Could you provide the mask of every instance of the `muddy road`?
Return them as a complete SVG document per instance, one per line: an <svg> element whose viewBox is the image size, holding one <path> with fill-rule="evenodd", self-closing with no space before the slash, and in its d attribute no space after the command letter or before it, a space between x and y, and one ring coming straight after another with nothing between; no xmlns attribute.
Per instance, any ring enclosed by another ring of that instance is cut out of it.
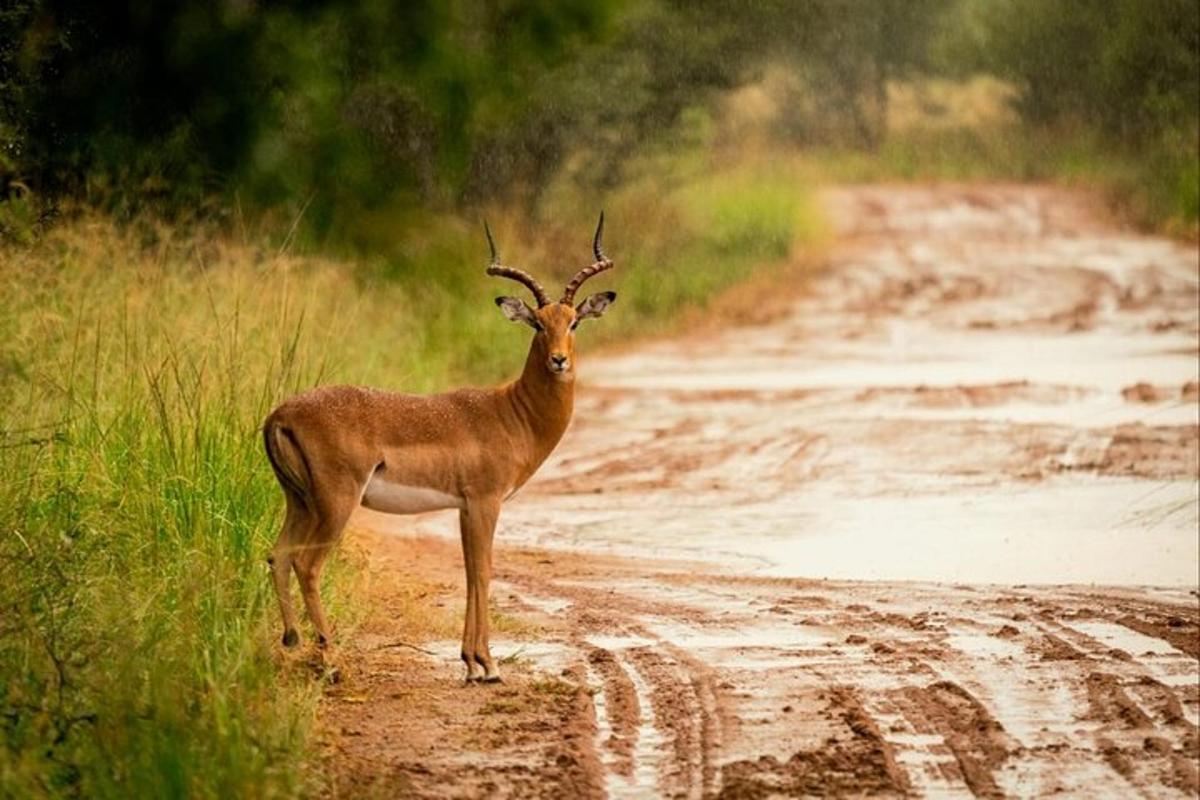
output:
<svg viewBox="0 0 1200 800"><path fill-rule="evenodd" d="M461 686L457 640L426 635L397 620L415 602L456 620L462 581L453 518L358 516L355 535L367 548L375 610L344 648L348 679L330 690L321 712L331 795L551 797L983 796L1194 797L1200 788L1200 609L1197 596L1198 352L1197 248L1129 233L1108 221L1088 196L1047 187L856 188L829 192L826 204L842 235L822 272L775 322L649 344L584 363L574 426L540 474L505 508L497 538L494 653L505 658L503 687Z"/></svg>

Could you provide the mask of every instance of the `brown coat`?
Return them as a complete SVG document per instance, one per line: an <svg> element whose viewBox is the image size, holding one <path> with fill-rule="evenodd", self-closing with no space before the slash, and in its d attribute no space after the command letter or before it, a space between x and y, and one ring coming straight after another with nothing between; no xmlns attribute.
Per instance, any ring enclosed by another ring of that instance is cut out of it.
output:
<svg viewBox="0 0 1200 800"><path fill-rule="evenodd" d="M616 295L610 292L592 295L576 308L565 302L548 303L534 310L515 298L497 298L497 303L510 320L525 322L536 330L522 374L516 381L492 390L465 389L429 397L352 386L321 387L286 400L267 417L263 429L266 452L288 502L284 526L270 560L284 624L284 645L299 642L290 592L290 570L295 569L309 615L323 644L332 637L319 597L319 575L331 547L336 543L352 511L361 504L384 512L406 514L453 507L459 510L467 577L467 607L462 652L470 681L482 667L482 680L499 680L488 644L487 601L490 583L492 539L501 504L532 476L561 439L572 415L575 372L575 328L581 320L600 316Z"/></svg>

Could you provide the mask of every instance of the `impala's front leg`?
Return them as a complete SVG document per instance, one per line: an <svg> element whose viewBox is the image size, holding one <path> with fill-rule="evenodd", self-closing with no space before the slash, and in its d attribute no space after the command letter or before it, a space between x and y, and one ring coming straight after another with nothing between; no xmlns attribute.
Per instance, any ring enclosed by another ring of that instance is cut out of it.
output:
<svg viewBox="0 0 1200 800"><path fill-rule="evenodd" d="M499 499L469 499L460 514L460 524L467 579L467 607L462 646L462 657L467 666L467 681L480 680L486 682L498 682L500 678L489 650L489 598L493 535L500 508ZM483 675L478 675L476 669L482 667Z"/></svg>
<svg viewBox="0 0 1200 800"><path fill-rule="evenodd" d="M476 610L475 597L475 572L473 568L471 540L471 528L467 510L460 510L460 532L466 579L466 605L461 649L460 654L466 666L466 682L478 680L474 646L474 637Z"/></svg>

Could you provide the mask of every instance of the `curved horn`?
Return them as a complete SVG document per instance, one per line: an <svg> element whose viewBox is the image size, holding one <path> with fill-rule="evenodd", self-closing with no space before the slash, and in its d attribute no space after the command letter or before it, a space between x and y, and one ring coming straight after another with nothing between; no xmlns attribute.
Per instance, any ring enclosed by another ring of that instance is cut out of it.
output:
<svg viewBox="0 0 1200 800"><path fill-rule="evenodd" d="M528 273L522 270L501 265L494 241L488 223L484 220L485 231L491 254L491 261L485 272L489 275L508 278L518 282L527 287L535 297L539 308L546 306L550 301L543 287Z"/></svg>
<svg viewBox="0 0 1200 800"><path fill-rule="evenodd" d="M490 265L497 265L499 262L499 258L492 234L488 223L485 218L483 222L485 229L485 233L490 251Z"/></svg>
<svg viewBox="0 0 1200 800"><path fill-rule="evenodd" d="M601 243L604 225L604 212L602 209L599 216L598 226L594 235L593 246L594 255L597 263L608 260L604 256L601 247Z"/></svg>
<svg viewBox="0 0 1200 800"><path fill-rule="evenodd" d="M571 304L578 289L584 282L595 275L612 268L614 264L612 260L605 256L601 247L601 243L604 225L604 214L602 210L593 241L593 253L597 261L579 271L564 288L561 303Z"/></svg>

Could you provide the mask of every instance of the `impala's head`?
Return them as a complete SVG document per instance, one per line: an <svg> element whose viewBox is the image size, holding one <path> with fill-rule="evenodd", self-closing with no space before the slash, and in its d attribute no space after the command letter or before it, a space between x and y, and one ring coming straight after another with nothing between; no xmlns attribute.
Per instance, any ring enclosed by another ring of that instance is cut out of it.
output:
<svg viewBox="0 0 1200 800"><path fill-rule="evenodd" d="M592 244L596 262L579 271L565 287L560 301L552 302L541 285L525 271L500 265L490 230L485 226L493 263L486 269L488 274L512 279L526 286L534 296L538 307L533 308L519 298L504 296L495 298L496 304L510 321L523 322L536 330L533 349L541 358L547 371L561 381L573 381L575 362L575 329L586 319L599 318L616 298L615 292L607 291L593 294L575 305L575 295L580 286L589 278L614 266L613 262L604 255L601 248L604 219L602 212Z"/></svg>

